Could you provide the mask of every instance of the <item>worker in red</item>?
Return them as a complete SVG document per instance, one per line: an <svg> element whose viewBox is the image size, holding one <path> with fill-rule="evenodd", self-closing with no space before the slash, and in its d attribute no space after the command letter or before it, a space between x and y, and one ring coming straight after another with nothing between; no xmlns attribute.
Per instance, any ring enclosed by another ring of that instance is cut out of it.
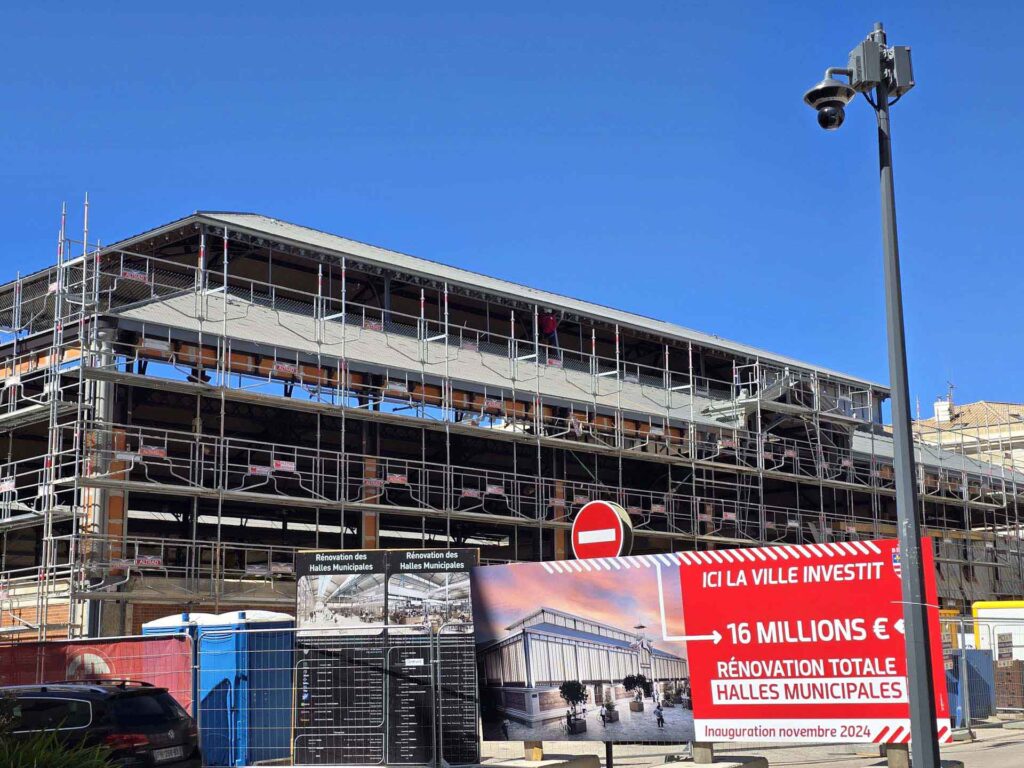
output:
<svg viewBox="0 0 1024 768"><path fill-rule="evenodd" d="M559 322L558 318L554 312L549 309L539 315L538 322L540 337L545 342L554 350L553 356L560 358L558 338L558 328ZM551 351L548 356L552 356Z"/></svg>

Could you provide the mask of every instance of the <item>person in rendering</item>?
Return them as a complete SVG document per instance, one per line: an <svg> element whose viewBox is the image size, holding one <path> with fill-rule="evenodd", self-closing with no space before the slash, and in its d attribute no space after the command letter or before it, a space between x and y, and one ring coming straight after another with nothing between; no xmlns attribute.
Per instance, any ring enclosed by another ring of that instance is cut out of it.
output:
<svg viewBox="0 0 1024 768"><path fill-rule="evenodd" d="M655 714L658 728L664 728L664 715L663 710L659 702L655 708Z"/></svg>
<svg viewBox="0 0 1024 768"><path fill-rule="evenodd" d="M510 721L506 716L501 723L501 729L505 740L509 740L510 736L509 734L510 726Z"/></svg>
<svg viewBox="0 0 1024 768"><path fill-rule="evenodd" d="M567 709L565 715L567 732L572 733L573 719L571 711Z"/></svg>
<svg viewBox="0 0 1024 768"><path fill-rule="evenodd" d="M606 727L607 723L606 719L607 717L607 711L606 707L603 703L599 710L599 714L603 727Z"/></svg>

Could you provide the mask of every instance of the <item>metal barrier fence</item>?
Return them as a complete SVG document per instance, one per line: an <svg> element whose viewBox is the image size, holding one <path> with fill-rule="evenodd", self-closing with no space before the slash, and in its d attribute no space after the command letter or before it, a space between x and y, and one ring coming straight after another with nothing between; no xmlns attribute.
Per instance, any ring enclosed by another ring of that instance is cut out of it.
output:
<svg viewBox="0 0 1024 768"><path fill-rule="evenodd" d="M298 630L292 628L207 630L192 636L178 634L83 640L0 644L0 686L67 680L138 680L165 687L197 718L205 766L392 765L467 765L479 762L477 670L472 626L455 620L432 632L416 621L404 626L372 624L365 616L353 615L334 619L338 626ZM977 617L945 617L941 619L942 661L953 729L974 729L1024 717L1024 617L989 615Z"/></svg>
<svg viewBox="0 0 1024 768"><path fill-rule="evenodd" d="M191 711L193 703L194 648L190 637L181 633L146 637L132 636L93 639L0 643L0 686L30 685L59 682L117 681L145 682L166 689L182 706Z"/></svg>
<svg viewBox="0 0 1024 768"><path fill-rule="evenodd" d="M950 705L951 724L955 728L975 728L998 724L1003 720L1024 719L1024 618L985 615L976 617L944 617L941 622L944 670ZM1009 609L1005 613L1020 614L1024 612L1018 609Z"/></svg>
<svg viewBox="0 0 1024 768"><path fill-rule="evenodd" d="M376 625L355 614L341 620L348 625L313 629L241 629L201 631L196 642L196 716L206 766L271 765L407 765L474 764L479 761L478 716L475 650L471 625L452 621L431 632L419 623L401 627Z"/></svg>

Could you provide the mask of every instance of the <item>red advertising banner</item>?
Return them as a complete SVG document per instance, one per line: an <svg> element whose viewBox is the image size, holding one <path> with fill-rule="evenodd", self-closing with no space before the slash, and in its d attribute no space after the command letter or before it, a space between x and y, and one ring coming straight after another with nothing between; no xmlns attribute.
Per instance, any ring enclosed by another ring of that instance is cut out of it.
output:
<svg viewBox="0 0 1024 768"><path fill-rule="evenodd" d="M909 742L909 706L898 543L888 540L687 552L480 567L473 570L474 621L480 665L481 705L485 739L589 739L607 741ZM932 542L924 539L924 559L939 740L950 742L949 703L942 660Z"/></svg>
<svg viewBox="0 0 1024 768"><path fill-rule="evenodd" d="M909 742L909 708L898 543L888 540L707 552L682 556L680 573L681 605L687 634L721 633L721 641L688 644L688 657L694 671L692 690L696 740L839 741L902 743ZM942 741L950 739L948 700L943 667L931 539L922 542L931 635L931 671L937 698L936 716Z"/></svg>
<svg viewBox="0 0 1024 768"><path fill-rule="evenodd" d="M126 680L144 682L167 689L186 710L191 711L192 699L192 654L191 641L184 637L145 637L88 641L53 641L0 644L0 685L29 685L47 682L105 680Z"/></svg>

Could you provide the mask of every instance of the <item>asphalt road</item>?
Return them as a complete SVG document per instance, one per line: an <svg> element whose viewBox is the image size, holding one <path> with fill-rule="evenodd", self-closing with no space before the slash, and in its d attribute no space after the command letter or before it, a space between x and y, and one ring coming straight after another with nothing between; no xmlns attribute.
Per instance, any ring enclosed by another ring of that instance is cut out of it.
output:
<svg viewBox="0 0 1024 768"><path fill-rule="evenodd" d="M789 746L748 748L732 745L720 745L716 750L716 755L726 758L736 755L759 755L765 757L773 768L876 768L887 765L884 758L859 756L851 753L851 748L844 745L797 747ZM966 768L1024 768L1024 731L999 728L984 728L976 730L977 740L973 742L956 743L942 747L942 758L962 761ZM620 745L615 747L615 768L645 768L664 765L667 756L679 752L685 748L663 745ZM604 760L604 745L599 743L575 742L544 742L545 759L560 755L596 754ZM510 743L485 742L484 747L485 763L494 763L497 768L503 759L523 759L522 743ZM683 762L678 768L683 768L693 763Z"/></svg>

